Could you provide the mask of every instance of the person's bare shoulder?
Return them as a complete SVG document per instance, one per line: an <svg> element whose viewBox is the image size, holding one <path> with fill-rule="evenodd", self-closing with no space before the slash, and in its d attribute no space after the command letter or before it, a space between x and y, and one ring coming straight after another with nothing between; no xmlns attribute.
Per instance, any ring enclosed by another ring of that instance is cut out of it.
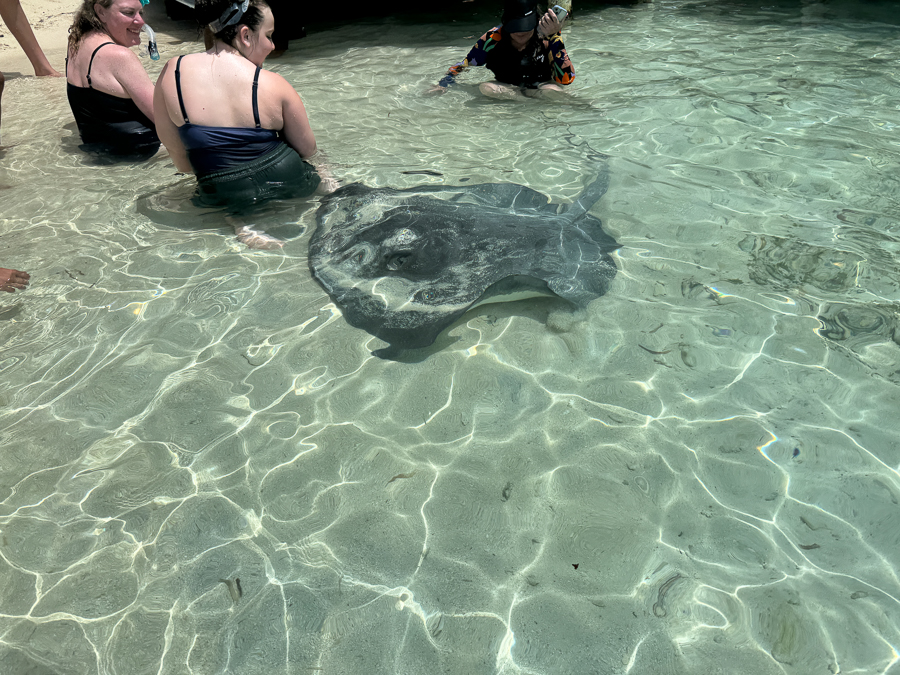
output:
<svg viewBox="0 0 900 675"><path fill-rule="evenodd" d="M121 45L111 44L109 46L105 46L101 52L105 60L109 63L132 66L137 65L143 69L140 59L132 49Z"/></svg>
<svg viewBox="0 0 900 675"><path fill-rule="evenodd" d="M260 71L260 85L261 89L270 91L278 98L282 100L288 98L295 97L297 93L293 86L282 75L266 70Z"/></svg>

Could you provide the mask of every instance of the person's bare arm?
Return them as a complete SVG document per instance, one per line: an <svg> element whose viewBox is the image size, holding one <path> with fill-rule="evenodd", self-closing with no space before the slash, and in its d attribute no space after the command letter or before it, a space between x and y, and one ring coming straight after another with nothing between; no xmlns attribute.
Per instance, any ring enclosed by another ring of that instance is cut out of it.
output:
<svg viewBox="0 0 900 675"><path fill-rule="evenodd" d="M168 108L167 98L177 96L174 83L174 74L170 72L171 61L165 65L158 78L153 97L153 106L155 114L155 122L157 134L169 153L178 171L191 174L192 169L184 146L179 135L177 126L174 122Z"/></svg>
<svg viewBox="0 0 900 675"><path fill-rule="evenodd" d="M296 150L301 157L308 158L316 154L317 148L315 137L310 126L305 107L299 95L287 81L280 76L276 74L279 97L282 103L283 132L288 144Z"/></svg>
<svg viewBox="0 0 900 675"><path fill-rule="evenodd" d="M130 49L116 45L108 48L111 53L104 55L109 57L108 67L111 74L138 107L154 123L154 86L138 57Z"/></svg>

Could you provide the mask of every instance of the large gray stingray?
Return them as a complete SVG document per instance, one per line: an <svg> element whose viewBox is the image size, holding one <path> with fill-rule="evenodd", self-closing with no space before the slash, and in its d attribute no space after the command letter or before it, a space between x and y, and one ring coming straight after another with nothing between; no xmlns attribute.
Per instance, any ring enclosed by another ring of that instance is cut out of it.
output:
<svg viewBox="0 0 900 675"><path fill-rule="evenodd" d="M469 186L427 186L401 190L350 184L325 197L317 212L317 226L309 245L309 263L312 273L342 310L347 322L389 343L390 348L375 351L375 355L391 357L400 350L432 345L438 334L476 304L541 295L556 295L580 307L606 292L617 270L610 254L619 244L603 230L601 220L586 213L606 191L609 177L605 171L570 205L555 204L539 192L517 184L481 184Z"/></svg>

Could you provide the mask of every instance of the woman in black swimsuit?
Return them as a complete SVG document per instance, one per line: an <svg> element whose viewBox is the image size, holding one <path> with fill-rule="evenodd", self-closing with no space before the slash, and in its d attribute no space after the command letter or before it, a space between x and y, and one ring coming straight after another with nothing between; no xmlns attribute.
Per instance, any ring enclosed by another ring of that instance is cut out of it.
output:
<svg viewBox="0 0 900 675"><path fill-rule="evenodd" d="M141 0L84 0L70 29L66 71L68 99L82 139L87 149L118 155L153 156L161 145L154 124L153 97L154 87L139 59L129 48L140 44L141 30L144 24Z"/></svg>

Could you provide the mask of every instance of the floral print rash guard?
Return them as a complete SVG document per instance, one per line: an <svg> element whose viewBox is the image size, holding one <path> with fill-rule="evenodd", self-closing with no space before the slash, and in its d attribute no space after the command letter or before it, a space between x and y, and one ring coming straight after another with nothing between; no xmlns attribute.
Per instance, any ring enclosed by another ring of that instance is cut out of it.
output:
<svg viewBox="0 0 900 675"><path fill-rule="evenodd" d="M470 66L486 66L494 73L498 80L511 84L533 87L542 82L552 81L558 84L568 85L575 79L575 72L560 35L556 34L545 39L535 36L522 52L518 52L508 43L502 43L502 26L497 26L482 35L464 59L450 68L438 84L445 87L454 83L456 77Z"/></svg>

